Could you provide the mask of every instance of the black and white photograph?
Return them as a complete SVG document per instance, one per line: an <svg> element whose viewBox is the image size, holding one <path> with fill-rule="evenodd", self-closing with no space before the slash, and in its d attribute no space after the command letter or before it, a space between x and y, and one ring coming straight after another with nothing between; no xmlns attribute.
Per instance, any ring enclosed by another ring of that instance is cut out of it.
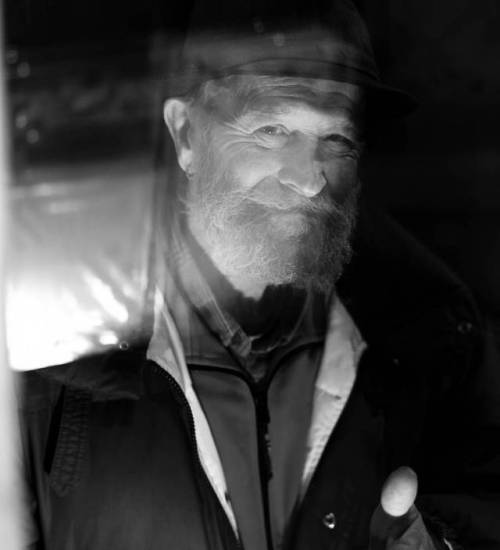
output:
<svg viewBox="0 0 500 550"><path fill-rule="evenodd" d="M1 9L0 164L0 353L0 545L3 550L500 550L500 5L496 0L97 0L5 0Z"/></svg>

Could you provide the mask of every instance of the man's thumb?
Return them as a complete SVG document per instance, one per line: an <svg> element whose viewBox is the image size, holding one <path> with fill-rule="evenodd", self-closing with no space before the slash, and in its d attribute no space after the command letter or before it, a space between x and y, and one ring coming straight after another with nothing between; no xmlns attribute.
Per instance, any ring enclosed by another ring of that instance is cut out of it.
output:
<svg viewBox="0 0 500 550"><path fill-rule="evenodd" d="M410 467L401 467L394 471L387 479L382 489L380 503L384 511L389 515L395 517L401 517L408 513L416 498L418 489L418 479L416 474Z"/></svg>
<svg viewBox="0 0 500 550"><path fill-rule="evenodd" d="M387 479L382 488L380 503L372 517L370 528L370 550L384 550L394 541L401 537L417 517L418 513L414 504L417 495L418 485L417 475L411 468L401 467L393 472Z"/></svg>

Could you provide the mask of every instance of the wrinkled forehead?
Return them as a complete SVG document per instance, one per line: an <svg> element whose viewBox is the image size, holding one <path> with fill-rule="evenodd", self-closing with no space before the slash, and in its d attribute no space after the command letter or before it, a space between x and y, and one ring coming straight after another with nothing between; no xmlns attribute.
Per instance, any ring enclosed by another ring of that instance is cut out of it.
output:
<svg viewBox="0 0 500 550"><path fill-rule="evenodd" d="M211 105L216 111L218 115L224 118L237 118L250 116L254 113L274 113L286 112L299 107L332 114L338 114L355 121L359 121L363 108L363 95L362 88L354 84L329 80L285 77L250 76L240 76L207 83L204 92L205 98L204 105Z"/></svg>

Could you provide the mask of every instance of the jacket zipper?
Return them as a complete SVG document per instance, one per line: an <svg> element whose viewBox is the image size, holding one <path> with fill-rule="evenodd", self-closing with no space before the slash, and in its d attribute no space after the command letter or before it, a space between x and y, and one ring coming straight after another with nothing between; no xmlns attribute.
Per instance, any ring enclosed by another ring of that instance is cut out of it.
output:
<svg viewBox="0 0 500 550"><path fill-rule="evenodd" d="M239 372L221 367L210 367L210 370L229 371L232 375L237 376L246 382L252 394L255 408L257 431L257 440L259 463L259 476L260 480L267 550L273 550L273 544L270 517L269 484L272 474L269 427L270 417L267 398L267 392L275 375L279 369L278 366L289 353L293 353L307 344L307 343L283 355L276 364L269 377L265 377L257 383L245 371ZM190 415L192 440L196 450L196 456L201 467L196 441L194 421L191 410L183 391L173 377L162 368L158 367L168 378L176 392L180 392L181 398L187 407ZM203 364L195 364L199 370L205 370ZM244 549L238 537L238 549Z"/></svg>
<svg viewBox="0 0 500 550"><path fill-rule="evenodd" d="M256 413L257 439L259 462L259 474L261 485L261 491L265 525L266 539L268 550L273 550L273 545L270 521L269 483L273 475L270 450L270 444L269 425L270 417L267 399L267 392L268 386L266 380L266 384L250 384L250 389L252 393L254 401Z"/></svg>
<svg viewBox="0 0 500 550"><path fill-rule="evenodd" d="M259 474L262 504L264 515L264 524L267 548L266 550L273 550L274 547L272 537L270 514L269 483L273 475L272 468L270 447L271 447L269 428L270 417L267 398L267 392L274 376L279 369L274 369L269 377L266 377L257 383L248 375L244 372L239 372L219 367L212 367L208 370L215 370L227 372L242 379L248 386L253 398L255 410L257 433L257 450L259 465ZM205 370L202 365L196 365L199 370Z"/></svg>
<svg viewBox="0 0 500 550"><path fill-rule="evenodd" d="M190 406L182 389L175 379L166 371L160 366L154 363L155 367L161 375L165 376L169 384L169 385L182 402L184 407L188 414L189 424L189 433L191 444L195 454L198 467L205 476L203 467L200 458L197 445L196 436L196 432L193 414ZM241 542L239 536L236 536L236 548L239 550L244 550Z"/></svg>

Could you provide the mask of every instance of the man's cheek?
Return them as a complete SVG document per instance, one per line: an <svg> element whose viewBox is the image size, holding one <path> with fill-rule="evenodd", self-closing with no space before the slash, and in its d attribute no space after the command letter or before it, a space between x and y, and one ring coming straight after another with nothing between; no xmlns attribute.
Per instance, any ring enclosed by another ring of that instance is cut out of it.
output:
<svg viewBox="0 0 500 550"><path fill-rule="evenodd" d="M244 189L251 189L269 177L274 176L279 172L279 163L271 155L261 154L249 148L233 156L230 160L229 167L230 171L241 185Z"/></svg>
<svg viewBox="0 0 500 550"><path fill-rule="evenodd" d="M339 159L328 163L325 169L325 174L330 192L336 197L341 197L348 192L355 186L357 186L358 176L358 160L347 158L345 159Z"/></svg>

